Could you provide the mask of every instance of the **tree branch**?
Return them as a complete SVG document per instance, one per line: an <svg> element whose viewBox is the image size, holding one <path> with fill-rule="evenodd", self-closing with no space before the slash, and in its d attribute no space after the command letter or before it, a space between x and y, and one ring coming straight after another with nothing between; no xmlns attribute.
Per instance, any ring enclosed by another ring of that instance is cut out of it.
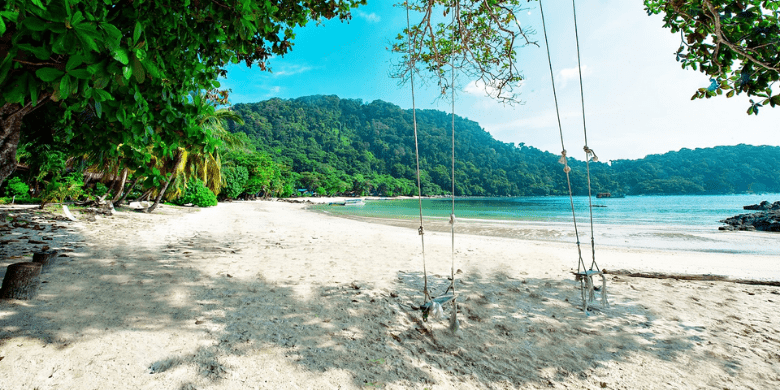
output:
<svg viewBox="0 0 780 390"><path fill-rule="evenodd" d="M724 36L720 20L720 16L712 5L709 0L702 0L702 3L706 6L712 17L715 29L714 33L717 39L718 44L722 43L738 54L743 56L752 62L768 70L776 72L780 72L780 67L769 65L757 59L746 51L743 51L741 47L728 41Z"/></svg>

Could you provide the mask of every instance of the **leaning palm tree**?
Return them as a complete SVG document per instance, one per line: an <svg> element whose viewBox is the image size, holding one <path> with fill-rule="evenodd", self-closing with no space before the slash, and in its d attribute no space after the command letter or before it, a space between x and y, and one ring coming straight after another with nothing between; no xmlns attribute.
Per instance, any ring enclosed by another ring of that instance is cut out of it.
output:
<svg viewBox="0 0 780 390"><path fill-rule="evenodd" d="M197 123L203 131L209 135L217 146L212 150L208 150L202 145L195 145L178 149L172 164L162 164L168 168L164 171L169 174L168 179L156 196L154 204L148 208L147 212L153 211L164 197L174 199L180 196L186 187L189 178L199 178L216 196L220 192L223 182L221 171L220 146L235 147L244 144L241 140L228 131L223 124L229 119L243 125L242 117L228 109L215 109L217 102L213 101L208 95L200 94L191 94L192 104L198 107L201 116L197 119ZM166 192L173 182L173 192L166 196Z"/></svg>
<svg viewBox="0 0 780 390"><path fill-rule="evenodd" d="M225 109L220 109L213 112L213 114L200 120L199 125L220 141L220 145L212 151L207 151L203 149L188 149L183 171L177 173L166 198L175 199L183 193L189 179L196 178L202 181L215 195L219 194L224 183L221 171L221 150L244 146L243 140L226 130L224 124L226 120L231 120L243 125L243 119L232 111Z"/></svg>

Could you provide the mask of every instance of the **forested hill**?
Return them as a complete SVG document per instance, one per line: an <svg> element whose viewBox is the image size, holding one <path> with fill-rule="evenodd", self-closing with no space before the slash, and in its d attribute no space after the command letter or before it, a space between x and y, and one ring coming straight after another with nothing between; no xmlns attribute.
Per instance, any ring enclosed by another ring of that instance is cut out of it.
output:
<svg viewBox="0 0 780 390"><path fill-rule="evenodd" d="M245 125L229 124L230 131L246 133L258 149L300 175L299 184L311 189L342 183L326 192L356 192L394 195L415 193L415 147L411 111L380 100L365 104L361 100L341 99L336 96L311 96L290 100L274 99L252 104L237 104L232 108L245 119ZM690 150L649 156L641 160L619 160L609 164L591 163L593 189L597 192L607 191L634 194L724 193L754 191L780 191L780 147L738 146ZM558 162L560 156L522 144L516 145L497 141L474 121L456 116L456 194L476 196L533 195L562 194L567 192L563 167ZM424 193L430 195L446 193L450 188L451 140L451 115L437 110L417 110L420 160ZM587 193L584 162L570 159L574 192L581 195Z"/></svg>

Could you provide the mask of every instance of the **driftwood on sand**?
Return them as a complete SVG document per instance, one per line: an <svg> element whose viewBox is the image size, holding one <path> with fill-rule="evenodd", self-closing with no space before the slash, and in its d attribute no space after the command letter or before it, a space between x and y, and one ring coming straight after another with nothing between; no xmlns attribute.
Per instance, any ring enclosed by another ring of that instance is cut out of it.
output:
<svg viewBox="0 0 780 390"><path fill-rule="evenodd" d="M749 279L739 279L721 275L705 274L680 274L672 273L650 272L644 272L628 270L608 270L604 269L602 273L607 274L642 278L663 279L690 280L693 281L720 281L751 285L760 285L780 287L780 281L773 281Z"/></svg>

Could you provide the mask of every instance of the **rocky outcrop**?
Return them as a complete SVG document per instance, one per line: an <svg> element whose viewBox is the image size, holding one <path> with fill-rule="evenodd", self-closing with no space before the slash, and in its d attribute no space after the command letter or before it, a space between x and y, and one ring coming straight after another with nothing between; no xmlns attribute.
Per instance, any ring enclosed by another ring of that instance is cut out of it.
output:
<svg viewBox="0 0 780 390"><path fill-rule="evenodd" d="M719 221L728 225L726 226L720 226L720 230L764 231L775 232L780 232L780 201L770 204L766 200L757 205L743 206L747 210L767 210L754 213L746 214L742 214Z"/></svg>
<svg viewBox="0 0 780 390"><path fill-rule="evenodd" d="M780 201L777 201L771 204L767 201L763 201L758 204L753 205L743 206L743 209L748 210L780 210Z"/></svg>

